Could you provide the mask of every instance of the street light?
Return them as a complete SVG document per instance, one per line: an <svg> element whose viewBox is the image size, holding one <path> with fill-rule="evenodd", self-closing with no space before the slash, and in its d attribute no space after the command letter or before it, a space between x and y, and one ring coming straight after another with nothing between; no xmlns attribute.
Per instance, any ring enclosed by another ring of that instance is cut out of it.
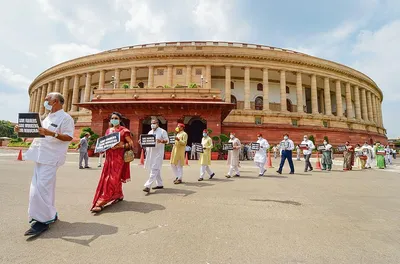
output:
<svg viewBox="0 0 400 264"><path fill-rule="evenodd" d="M204 82L207 83L208 81L204 79L204 77L205 76L201 75L201 88L203 88L203 84Z"/></svg>

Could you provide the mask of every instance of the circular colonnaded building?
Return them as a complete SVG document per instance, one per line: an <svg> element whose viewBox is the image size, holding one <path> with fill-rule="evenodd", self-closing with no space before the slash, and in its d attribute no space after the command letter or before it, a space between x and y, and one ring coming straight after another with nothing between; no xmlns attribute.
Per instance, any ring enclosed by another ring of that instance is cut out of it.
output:
<svg viewBox="0 0 400 264"><path fill-rule="evenodd" d="M260 132L273 144L280 142L284 133L288 133L297 145L305 134L313 135L319 144L325 135L333 145L342 144L348 140L353 143L359 143L376 141L387 142L387 136L383 123L381 107L383 96L382 92L373 80L361 72L337 63L289 50L259 45L228 42L168 42L124 47L71 60L54 66L40 74L29 87L30 111L45 114L43 103L46 94L52 91L61 92L65 98L64 108L76 121L76 138L81 127L90 127L101 136L108 127L109 115L114 111L121 112L125 118L124 122L134 135L134 139L150 130L150 117L155 116L159 119L161 126L169 132L173 131L178 121L185 123L190 142L200 142L203 128L213 129L212 135L227 134L233 130L242 142L256 141L256 134Z"/></svg>

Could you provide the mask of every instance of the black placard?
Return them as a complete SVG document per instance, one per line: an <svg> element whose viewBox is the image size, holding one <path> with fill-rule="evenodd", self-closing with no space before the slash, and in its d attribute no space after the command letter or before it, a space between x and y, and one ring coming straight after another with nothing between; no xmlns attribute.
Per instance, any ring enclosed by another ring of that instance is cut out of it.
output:
<svg viewBox="0 0 400 264"><path fill-rule="evenodd" d="M140 134L140 138L141 146L144 147L155 147L156 145L156 135L152 134L142 134L141 136Z"/></svg>
<svg viewBox="0 0 400 264"><path fill-rule="evenodd" d="M347 150L346 146L344 145L339 145L337 148L337 149L339 152L343 152Z"/></svg>
<svg viewBox="0 0 400 264"><path fill-rule="evenodd" d="M259 151L260 149L260 144L255 142L253 142L249 145L251 146L251 150L255 151Z"/></svg>
<svg viewBox="0 0 400 264"><path fill-rule="evenodd" d="M195 152L198 153L202 153L204 152L203 147L201 144L197 143L195 144L193 144L194 149L195 147Z"/></svg>
<svg viewBox="0 0 400 264"><path fill-rule="evenodd" d="M170 135L168 136L169 140L169 144L175 144L175 137L177 136L173 135Z"/></svg>
<svg viewBox="0 0 400 264"><path fill-rule="evenodd" d="M233 150L233 143L224 143L223 142L222 147L224 151L230 150Z"/></svg>
<svg viewBox="0 0 400 264"><path fill-rule="evenodd" d="M325 145L318 145L317 149L318 151L322 151L326 150Z"/></svg>
<svg viewBox="0 0 400 264"><path fill-rule="evenodd" d="M307 150L308 148L308 144L301 144L300 143L299 148L303 150Z"/></svg>
<svg viewBox="0 0 400 264"><path fill-rule="evenodd" d="M95 153L100 153L104 152L109 149L110 149L116 145L120 142L120 133L118 132L114 133L112 133L103 137L98 138L97 143L96 141Z"/></svg>
<svg viewBox="0 0 400 264"><path fill-rule="evenodd" d="M42 127L41 124L40 118L38 113L20 113L18 117L18 124L19 128L18 137L23 138L34 138L45 137L41 135L40 136L38 129L38 128Z"/></svg>

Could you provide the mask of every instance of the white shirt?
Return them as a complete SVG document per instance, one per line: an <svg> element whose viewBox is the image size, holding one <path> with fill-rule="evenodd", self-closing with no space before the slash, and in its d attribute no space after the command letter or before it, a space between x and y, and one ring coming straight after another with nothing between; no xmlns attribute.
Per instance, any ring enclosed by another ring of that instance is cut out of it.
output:
<svg viewBox="0 0 400 264"><path fill-rule="evenodd" d="M70 142L68 141L62 141L54 137L50 136L46 136L43 138L35 138L32 143L25 155L26 160L31 160L38 163L57 166L57 167L63 165L65 162L68 149ZM47 129L58 134L62 134L67 135L73 138L74 128L74 121L70 115L66 113L62 109L54 113L50 113L42 122L42 127Z"/></svg>
<svg viewBox="0 0 400 264"><path fill-rule="evenodd" d="M164 149L165 144L161 143L156 143L156 147L150 147L146 148L146 153L145 168L148 169L156 169L160 170L161 169L164 156ZM159 127L155 130L151 129L148 133L150 135L154 135L156 136L156 140L158 139L167 141L168 144L169 140L167 132L163 129Z"/></svg>
<svg viewBox="0 0 400 264"><path fill-rule="evenodd" d="M312 151L315 147L312 141L310 140L304 141L304 140L300 143L303 145L307 145L309 149L307 149L303 150L303 154L306 155L312 154Z"/></svg>
<svg viewBox="0 0 400 264"><path fill-rule="evenodd" d="M261 138L256 142L261 145L259 150L255 152L254 161L255 162L265 163L266 161L266 150L269 149L269 144L267 140L263 138Z"/></svg>
<svg viewBox="0 0 400 264"><path fill-rule="evenodd" d="M324 145L325 147L325 151L331 151L332 147L332 145L328 143L329 144Z"/></svg>
<svg viewBox="0 0 400 264"><path fill-rule="evenodd" d="M285 140L282 140L280 143L280 148L282 151L285 150L294 150L295 147L293 141L289 139Z"/></svg>

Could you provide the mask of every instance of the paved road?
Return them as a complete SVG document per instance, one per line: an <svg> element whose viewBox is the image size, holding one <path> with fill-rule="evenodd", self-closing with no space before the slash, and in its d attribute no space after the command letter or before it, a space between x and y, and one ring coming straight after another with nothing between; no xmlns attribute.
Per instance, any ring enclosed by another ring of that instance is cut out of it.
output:
<svg viewBox="0 0 400 264"><path fill-rule="evenodd" d="M171 263L330 263L385 263L400 263L400 170L397 164L386 171L371 170L360 172L342 172L338 165L332 173L317 171L312 173L284 174L279 176L271 169L263 179L256 177L257 171L251 162L243 162L241 178L225 179L226 166L224 162L213 162L213 168L217 174L216 180L197 182L199 166L194 162L184 169L184 179L187 183L177 186L172 184L173 177L167 163L162 172L166 189L146 195L141 191L148 174L135 161L132 165L132 182L124 185L125 201L104 210L101 214L93 216L89 210L100 173L100 169L78 170L76 163L78 156L73 154L68 155L68 163L58 171L56 203L61 220L52 226L50 230L34 241L27 241L23 234L28 227L27 220L28 193L33 164L27 161L16 162L16 151L0 150L0 197L1 201L0 228L0 263ZM296 162L296 170L301 171L303 162ZM97 159L92 159L91 164L96 165Z"/></svg>

